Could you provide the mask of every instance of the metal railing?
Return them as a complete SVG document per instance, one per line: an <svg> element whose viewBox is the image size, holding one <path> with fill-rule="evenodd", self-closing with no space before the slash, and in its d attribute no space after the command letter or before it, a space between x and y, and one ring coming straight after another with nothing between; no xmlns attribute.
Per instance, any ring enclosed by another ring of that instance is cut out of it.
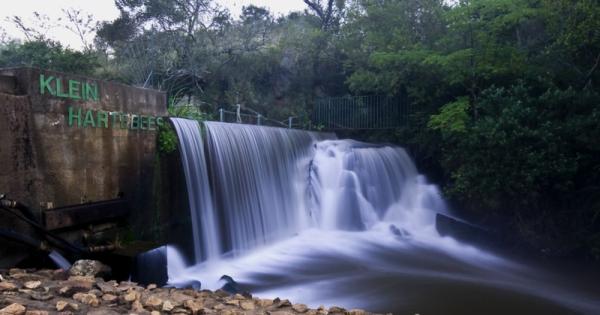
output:
<svg viewBox="0 0 600 315"><path fill-rule="evenodd" d="M391 129L400 127L408 124L409 109L408 102L403 98L378 95L365 96L342 97L318 99L315 104L312 121L316 125L328 130L345 129Z"/></svg>
<svg viewBox="0 0 600 315"><path fill-rule="evenodd" d="M219 121L222 122L250 124L269 126L277 127L290 128L296 128L301 126L297 124L294 124L294 117L289 117L283 121L279 121L271 119L249 108L244 108L244 110L252 114L243 113L240 105L236 105L236 111L230 111L220 108L218 112Z"/></svg>

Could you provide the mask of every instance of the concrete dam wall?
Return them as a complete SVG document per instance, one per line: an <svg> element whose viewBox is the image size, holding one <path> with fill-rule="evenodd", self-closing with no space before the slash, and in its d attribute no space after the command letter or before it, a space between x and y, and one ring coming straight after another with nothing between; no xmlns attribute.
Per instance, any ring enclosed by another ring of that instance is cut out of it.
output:
<svg viewBox="0 0 600 315"><path fill-rule="evenodd" d="M67 215L57 216L55 210L71 206L112 200L123 197L132 213L141 214L151 208L153 202L152 193L155 168L156 138L158 127L166 123L167 108L165 92L138 88L80 76L29 68L0 69L0 193L27 206L40 221L50 229L66 228L96 216L102 216L102 209L87 213L67 212ZM27 229L5 214L0 212L0 228ZM0 260L9 256L10 246L0 246Z"/></svg>

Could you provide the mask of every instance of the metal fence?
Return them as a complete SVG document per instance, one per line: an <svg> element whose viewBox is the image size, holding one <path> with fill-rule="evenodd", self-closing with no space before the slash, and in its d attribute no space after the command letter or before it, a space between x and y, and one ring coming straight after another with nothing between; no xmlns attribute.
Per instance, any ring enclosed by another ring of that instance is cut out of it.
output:
<svg viewBox="0 0 600 315"><path fill-rule="evenodd" d="M222 122L250 124L268 126L288 128L297 128L300 126L294 121L294 117L289 117L285 120L281 121L274 120L264 116L257 112L250 114L241 112L239 108L235 111L228 111L222 108L218 112L218 120Z"/></svg>
<svg viewBox="0 0 600 315"><path fill-rule="evenodd" d="M313 124L326 130L347 129L392 129L407 125L409 112L408 103L405 98L399 97L392 97L377 95L366 96L344 97L318 99L315 104L313 115Z"/></svg>

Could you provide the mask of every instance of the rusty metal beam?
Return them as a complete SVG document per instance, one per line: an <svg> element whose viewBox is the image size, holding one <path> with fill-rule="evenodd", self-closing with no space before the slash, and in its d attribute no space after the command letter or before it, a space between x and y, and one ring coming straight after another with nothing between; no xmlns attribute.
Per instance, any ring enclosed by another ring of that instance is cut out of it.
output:
<svg viewBox="0 0 600 315"><path fill-rule="evenodd" d="M115 199L112 200L90 203L69 206L43 211L44 224L48 230L53 230L70 227L79 226L87 224L105 221L121 218L126 216L131 212L126 199Z"/></svg>

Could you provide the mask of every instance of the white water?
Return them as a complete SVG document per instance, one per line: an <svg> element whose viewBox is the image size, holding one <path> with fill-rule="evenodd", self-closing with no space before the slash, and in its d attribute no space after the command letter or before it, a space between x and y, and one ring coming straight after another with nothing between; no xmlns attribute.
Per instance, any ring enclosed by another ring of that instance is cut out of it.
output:
<svg viewBox="0 0 600 315"><path fill-rule="evenodd" d="M475 313L502 314L525 310L529 313L562 314L565 308L593 314L600 308L598 299L552 284L557 281L540 272L438 234L435 228L435 214L448 212L436 186L426 183L403 148L388 146L376 146L349 140L336 140L333 135L283 129L210 122L205 124L207 131L208 159L218 216L221 239L213 238L222 249L220 258L187 267L175 248L168 250L169 283L176 284L196 280L201 282L203 288L218 289L222 284L218 279L223 275L229 275L255 295L274 298L278 296L315 307L323 304L383 311L399 310L410 313L475 314ZM207 241L194 235L194 240L202 245Z"/></svg>
<svg viewBox="0 0 600 315"><path fill-rule="evenodd" d="M221 252L221 243L217 228L218 225L212 199L208 178L208 174L199 123L192 120L173 118L171 120L178 135L182 166L185 175L192 227L195 261L198 262L218 258Z"/></svg>

